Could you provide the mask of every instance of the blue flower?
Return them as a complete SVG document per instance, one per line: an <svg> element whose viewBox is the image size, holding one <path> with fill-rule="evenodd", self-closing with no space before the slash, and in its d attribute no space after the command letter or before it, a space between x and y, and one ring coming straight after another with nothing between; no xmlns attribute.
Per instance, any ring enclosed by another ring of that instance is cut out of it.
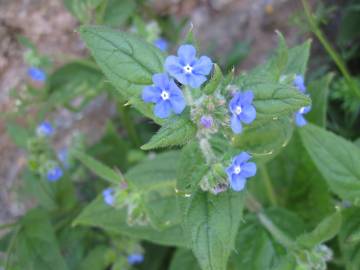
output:
<svg viewBox="0 0 360 270"><path fill-rule="evenodd" d="M134 254L130 254L127 258L130 265L134 265L139 264L143 262L144 258L143 254L139 253L132 253Z"/></svg>
<svg viewBox="0 0 360 270"><path fill-rule="evenodd" d="M301 127L307 124L307 120L304 118L304 114L306 114L311 110L311 106L308 106L300 108L300 110L295 113L295 122L297 126Z"/></svg>
<svg viewBox="0 0 360 270"><path fill-rule="evenodd" d="M213 125L213 118L210 116L202 116L200 120L200 122L203 127L207 129L211 128Z"/></svg>
<svg viewBox="0 0 360 270"><path fill-rule="evenodd" d="M178 56L168 56L165 61L165 68L168 73L172 76L176 78L179 82L185 85L188 85L193 88L197 88L201 86L207 79L206 75L208 75L212 68L213 64L210 58L206 56L202 56L198 59L196 56L196 49L191 45L187 45L180 46L177 52Z"/></svg>
<svg viewBox="0 0 360 270"><path fill-rule="evenodd" d="M142 95L142 99L146 102L151 102L156 104L154 107L154 113L157 117L162 118L166 118L170 116L171 112L173 112L176 114L180 114L184 109L186 105L184 97L182 92L179 87L175 84L174 80L170 79L167 74L163 73L164 74L157 74L153 75L152 79L155 85L151 86L146 86L143 90Z"/></svg>
<svg viewBox="0 0 360 270"><path fill-rule="evenodd" d="M164 52L167 51L168 47L168 45L169 45L167 40L163 38L160 38L154 41L154 45L162 51Z"/></svg>
<svg viewBox="0 0 360 270"><path fill-rule="evenodd" d="M30 67L29 69L28 67L27 73L30 78L35 81L44 82L46 79L46 74L42 69L34 67Z"/></svg>
<svg viewBox="0 0 360 270"><path fill-rule="evenodd" d="M305 93L306 91L306 87L304 81L304 79L302 75L295 75L295 77L293 83L294 85L300 92Z"/></svg>
<svg viewBox="0 0 360 270"><path fill-rule="evenodd" d="M45 121L38 125L38 126L36 130L37 135L41 137L47 137L53 135L54 131L54 129L50 122L46 121Z"/></svg>
<svg viewBox="0 0 360 270"><path fill-rule="evenodd" d="M113 188L108 188L104 190L103 189L102 195L103 193L103 198L105 203L111 206L113 206L115 201L114 195L114 191Z"/></svg>
<svg viewBox="0 0 360 270"><path fill-rule="evenodd" d="M62 169L58 166L55 166L53 167L47 171L47 179L51 182L55 182L59 180L63 175L63 173Z"/></svg>
<svg viewBox="0 0 360 270"><path fill-rule="evenodd" d="M247 179L248 178L254 176L256 173L256 164L253 162L247 162L251 157L247 152L243 152L233 158L232 163L226 170L226 171L231 188L235 191L240 191L244 189Z"/></svg>
<svg viewBox="0 0 360 270"><path fill-rule="evenodd" d="M255 108L252 104L254 96L252 91L249 90L242 93L240 92L235 93L229 104L229 110L232 114L231 119L231 127L234 133L238 134L242 132L242 123L249 124L255 120L256 116L256 112Z"/></svg>

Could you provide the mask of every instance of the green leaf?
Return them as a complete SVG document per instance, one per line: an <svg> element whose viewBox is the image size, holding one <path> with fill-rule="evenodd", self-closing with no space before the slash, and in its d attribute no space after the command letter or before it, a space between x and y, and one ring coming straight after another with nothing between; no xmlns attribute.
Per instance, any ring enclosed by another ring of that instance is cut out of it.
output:
<svg viewBox="0 0 360 270"><path fill-rule="evenodd" d="M311 229L332 212L333 206L331 193L330 193L326 182L314 164L302 143L299 132L295 132L288 146L273 160L267 164L268 171L278 199L281 205L286 205L292 211L296 212L306 223ZM261 198L264 192L263 188L256 187L256 194ZM259 185L258 181L253 181L251 185Z"/></svg>
<svg viewBox="0 0 360 270"><path fill-rule="evenodd" d="M163 70L163 56L160 50L135 35L117 31L102 27L90 26L85 26L80 28L80 33L82 38L85 42L99 66L110 81L121 94L136 108L142 113L158 122L163 122L159 119L154 117L150 104L143 102L140 98L143 87L152 84L152 76L156 73L161 73Z"/></svg>
<svg viewBox="0 0 360 270"><path fill-rule="evenodd" d="M288 117L283 117L274 119L265 122L256 122L244 128L244 130L241 134L234 137L233 142L233 146L240 149L245 150L259 158L263 158L267 159L272 157L279 153L289 142L293 133L293 128L292 119Z"/></svg>
<svg viewBox="0 0 360 270"><path fill-rule="evenodd" d="M193 141L185 146L182 150L180 159L178 164L177 175L177 180L176 187L179 192L184 194L191 193L198 188L198 184L202 178L206 173L209 169L209 167L206 163L205 159L201 150L197 142Z"/></svg>
<svg viewBox="0 0 360 270"><path fill-rule="evenodd" d="M109 265L109 261L106 257L111 249L111 248L102 245L98 245L90 251L80 265L79 270L100 270L107 269L105 268Z"/></svg>
<svg viewBox="0 0 360 270"><path fill-rule="evenodd" d="M279 39L279 43L278 47L274 56L270 61L270 66L271 72L275 73L276 78L279 79L282 74L282 73L288 62L288 50L285 38L284 37L279 31L276 31L277 34Z"/></svg>
<svg viewBox="0 0 360 270"><path fill-rule="evenodd" d="M80 225L97 227L112 233L126 235L140 240L141 239L162 245L179 246L185 247L188 245L184 236L183 231L180 225L170 226L163 230L157 230L150 226L140 226L136 225L130 226L126 223L127 217L126 209L117 209L110 207L104 203L102 197L100 197L88 205L72 224L75 225Z"/></svg>
<svg viewBox="0 0 360 270"><path fill-rule="evenodd" d="M243 198L242 193L237 193L230 191L222 193L218 195L213 195L209 193L198 191L190 196L182 198L183 209L184 213L184 229L187 236L191 241L191 247L202 269L207 270L225 270L226 269L228 259L234 247L234 243L239 224L242 216L243 204Z"/></svg>
<svg viewBox="0 0 360 270"><path fill-rule="evenodd" d="M101 178L110 182L110 183L117 184L120 182L121 176L117 172L96 160L90 156L82 152L76 150L72 150L71 153L74 157L80 160L83 164L85 166L94 173Z"/></svg>
<svg viewBox="0 0 360 270"><path fill-rule="evenodd" d="M302 44L293 48L292 47L289 51L288 58L288 62L286 68L285 68L283 73L286 74L299 74L304 75L306 70L307 65L310 53L311 41L309 40Z"/></svg>
<svg viewBox="0 0 360 270"><path fill-rule="evenodd" d="M213 75L202 91L206 94L210 95L211 94L215 91L221 82L223 78L223 76L222 72L220 68L217 64L214 64L214 70Z"/></svg>
<svg viewBox="0 0 360 270"><path fill-rule="evenodd" d="M191 270L200 270L200 268L191 250L185 249L181 249L180 247L175 253L171 261L170 267L169 270L184 270L182 269Z"/></svg>
<svg viewBox="0 0 360 270"><path fill-rule="evenodd" d="M335 212L335 213L330 216L329 216L322 221L312 232L302 235L297 239L297 243L302 246L306 248L311 249L318 245L331 239L337 234L340 229L342 220L342 217L340 212Z"/></svg>
<svg viewBox="0 0 360 270"><path fill-rule="evenodd" d="M326 123L327 103L328 94L329 90L329 86L333 78L333 74L330 73L317 80L310 83L307 88L312 100L312 107L310 112L306 115L306 119L313 123L322 127L325 127Z"/></svg>
<svg viewBox="0 0 360 270"><path fill-rule="evenodd" d="M346 270L357 270L360 263L360 240L355 238L360 234L360 216L359 214L360 208L352 207L353 208L346 209L342 212L343 216L343 224L340 231L339 236L339 241L341 252L341 254L346 266Z"/></svg>
<svg viewBox="0 0 360 270"><path fill-rule="evenodd" d="M46 270L50 269L59 270L64 270L68 269L60 253L57 241L55 237L54 231L50 223L49 218L45 212L39 209L35 209L28 212L20 221L20 228L17 235L15 243L15 254L13 255L16 259L16 263L15 265L21 269L32 270Z"/></svg>
<svg viewBox="0 0 360 270"><path fill-rule="evenodd" d="M125 175L125 179L130 183L131 183L140 190L145 191L155 190L160 188L167 187L174 187L175 185L177 164L179 159L179 151L167 151L169 152L158 154L153 159L148 159L137 165L131 168Z"/></svg>
<svg viewBox="0 0 360 270"><path fill-rule="evenodd" d="M196 128L194 124L189 120L185 118L181 117L174 121L171 117L160 129L150 140L150 141L141 147L141 149L146 150L167 147L172 146L183 145L187 143L195 136L196 132Z"/></svg>
<svg viewBox="0 0 360 270"><path fill-rule="evenodd" d="M82 101L80 105L74 108L76 110L82 109L89 99L91 99L95 96L98 95L104 83L104 76L96 65L96 64L88 60L83 60L81 61L76 61L66 64L55 71L49 78L49 95L46 106L47 107L58 105L67 105L71 108L70 102L74 100L77 97L81 97Z"/></svg>
<svg viewBox="0 0 360 270"><path fill-rule="evenodd" d="M359 203L360 197L360 149L350 142L328 131L310 124L300 129L301 137L305 147L315 164L326 180L331 190L342 198L349 200L355 203Z"/></svg>
<svg viewBox="0 0 360 270"><path fill-rule="evenodd" d="M106 7L103 15L103 19L102 21L103 23L112 27L117 27L123 25L131 16L136 10L136 2L132 0L107 0L106 3Z"/></svg>

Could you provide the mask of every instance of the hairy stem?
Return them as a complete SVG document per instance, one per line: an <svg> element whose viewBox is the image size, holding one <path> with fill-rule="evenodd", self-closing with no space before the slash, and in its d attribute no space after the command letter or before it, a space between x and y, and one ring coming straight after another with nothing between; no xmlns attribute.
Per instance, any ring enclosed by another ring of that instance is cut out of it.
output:
<svg viewBox="0 0 360 270"><path fill-rule="evenodd" d="M332 46L323 33L317 24L314 18L314 16L311 12L310 6L307 0L302 0L302 2L308 23L310 27L310 29L315 35L318 38L320 42L331 57L337 66L344 77L349 87L353 92L356 96L360 97L360 90L355 83L355 82L351 76L342 58L341 57Z"/></svg>

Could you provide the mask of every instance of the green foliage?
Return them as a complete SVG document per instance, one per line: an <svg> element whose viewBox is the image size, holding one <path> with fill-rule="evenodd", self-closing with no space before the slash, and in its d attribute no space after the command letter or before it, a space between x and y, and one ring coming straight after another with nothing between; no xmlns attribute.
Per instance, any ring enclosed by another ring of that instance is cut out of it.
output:
<svg viewBox="0 0 360 270"><path fill-rule="evenodd" d="M213 195L199 191L194 193L189 197L182 198L182 206L184 214L184 228L185 234L191 241L191 247L202 269L226 270L227 262L234 245L234 241L241 218L243 207L243 196L230 191L217 195Z"/></svg>
<svg viewBox="0 0 360 270"><path fill-rule="evenodd" d="M14 257L12 264L15 269L43 270L44 269L64 270L68 269L61 255L55 235L54 230L49 220L49 218L45 212L39 209L35 209L28 212L21 220L15 235L14 250L15 254L11 257Z"/></svg>
<svg viewBox="0 0 360 270"><path fill-rule="evenodd" d="M360 168L359 164L360 158L360 150L350 142L328 131L322 129L310 124L300 130L301 137L305 147L317 167L324 177L332 191L343 199L349 200L355 203L359 203L360 195Z"/></svg>
<svg viewBox="0 0 360 270"><path fill-rule="evenodd" d="M99 66L107 77L126 100L132 105L146 116L152 118L159 123L160 119L155 119L152 113L150 105L140 101L140 93L144 85L152 85L152 74L163 72L163 56L160 51L137 36L130 34L113 30L107 28L91 26L85 26L80 29L81 37L85 42Z"/></svg>
<svg viewBox="0 0 360 270"><path fill-rule="evenodd" d="M192 122L185 118L178 118L178 120L171 119L168 120L150 140L150 141L140 148L144 150L148 150L172 146L183 145L187 143L194 137L196 132L196 128Z"/></svg>

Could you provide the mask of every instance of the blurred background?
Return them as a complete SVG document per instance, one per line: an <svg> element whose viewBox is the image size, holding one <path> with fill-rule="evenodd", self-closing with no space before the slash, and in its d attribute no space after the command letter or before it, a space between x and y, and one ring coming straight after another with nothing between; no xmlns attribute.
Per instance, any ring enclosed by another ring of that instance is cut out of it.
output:
<svg viewBox="0 0 360 270"><path fill-rule="evenodd" d="M192 28L202 52L208 54L226 70L236 67L237 72L250 69L263 62L273 52L277 45L276 29L283 34L290 47L299 44L309 38L313 40L310 64L307 79L319 77L330 71L338 75L338 69L317 38L313 36L306 20L301 1L289 0L167 0L134 1L116 9L103 11L109 16L99 16L102 1L38 0L0 0L0 187L0 223L8 223L25 213L35 202L31 197L23 196L22 172L27 163L24 150L18 147L24 143L15 137L21 133L13 123L9 124L12 113L17 113L16 120L17 125L22 126L33 116L37 115L45 99L35 101L25 98L30 88L36 92L47 91L46 98L53 101L44 112L56 127L54 142L55 148L59 150L67 146L75 133L81 133L85 137L87 144L91 145L99 141L105 132L107 119L117 117L117 104L108 96L109 87L81 74L77 71L66 70L61 71L61 67L69 63L84 64L81 59L87 59L88 53L76 30L82 24L92 23L107 24L116 28L137 31L143 26L148 30L149 41L152 34L167 40L170 52L175 51L178 44L182 43L188 31ZM359 43L360 7L358 1L318 1L308 1L317 19L317 23L347 65L353 76L359 75ZM359 125L358 115L359 111L358 103L354 103L354 96L343 90L347 87L339 75L331 85L331 103L334 109L330 119L330 128L348 138L355 138ZM49 77L50 82L45 88L29 77L28 70L37 60ZM66 97L55 96L60 89L68 93ZM28 101L26 109L20 108ZM119 134L125 132L119 127ZM84 73L92 71L84 69ZM38 123L32 123L33 128Z"/></svg>

